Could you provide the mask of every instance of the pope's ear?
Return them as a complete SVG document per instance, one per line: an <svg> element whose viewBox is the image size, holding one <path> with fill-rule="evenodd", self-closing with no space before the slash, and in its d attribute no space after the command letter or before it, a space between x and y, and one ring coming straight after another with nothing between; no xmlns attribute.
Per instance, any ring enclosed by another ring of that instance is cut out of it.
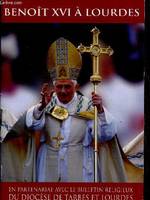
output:
<svg viewBox="0 0 150 200"><path fill-rule="evenodd" d="M80 87L78 83L77 83L75 87L76 91L79 90Z"/></svg>

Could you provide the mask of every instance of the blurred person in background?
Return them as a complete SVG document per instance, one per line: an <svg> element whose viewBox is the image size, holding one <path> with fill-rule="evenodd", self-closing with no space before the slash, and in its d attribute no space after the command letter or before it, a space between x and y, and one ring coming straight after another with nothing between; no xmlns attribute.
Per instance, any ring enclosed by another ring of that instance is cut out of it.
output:
<svg viewBox="0 0 150 200"><path fill-rule="evenodd" d="M117 134L122 147L132 140L135 137L143 130L144 126L144 83L143 81L136 83L132 83L126 80L122 77L116 73L114 64L113 59L113 57L103 54L100 58L100 73L102 77L102 81L99 85L97 91L102 95L103 99L104 106L110 111L117 120L118 122L118 132ZM86 83L80 90L84 95L89 97L91 92L93 88L91 83ZM107 44L102 44L105 45Z"/></svg>
<svg viewBox="0 0 150 200"><path fill-rule="evenodd" d="M19 50L17 38L15 34L13 32L1 37L1 53L2 57L1 66L2 64L1 75L1 106L6 109L17 118L19 118L29 107L38 102L39 97L38 92L26 86L24 86L20 84L16 84L14 80L13 81L12 70L12 65L13 61L17 59L19 56Z"/></svg>
<svg viewBox="0 0 150 200"><path fill-rule="evenodd" d="M7 135L7 134L11 129L17 120L12 114L8 112L8 110L0 108L0 120L1 124L0 122L1 127L0 140L0 142L4 142L3 141Z"/></svg>
<svg viewBox="0 0 150 200"><path fill-rule="evenodd" d="M3 182L12 182L31 181L35 181L34 164L36 158L33 156L36 154L30 153L29 155L29 152L34 152L36 148L35 146L38 145L38 138L34 138L35 134L33 133L32 132L32 137L29 137L30 133L25 130L25 126L24 121L25 115L22 115L19 120L16 119L14 115L11 114L8 110L0 108L0 123L1 127L0 140L0 146L1 150L0 152L1 160L0 169L1 167L1 172L0 181ZM36 134L37 136L40 134ZM28 173L25 172L28 171Z"/></svg>
<svg viewBox="0 0 150 200"><path fill-rule="evenodd" d="M123 150L127 157L130 161L131 162L135 165L140 168L144 168L144 131L143 131L140 133L132 140L126 145L123 148Z"/></svg>

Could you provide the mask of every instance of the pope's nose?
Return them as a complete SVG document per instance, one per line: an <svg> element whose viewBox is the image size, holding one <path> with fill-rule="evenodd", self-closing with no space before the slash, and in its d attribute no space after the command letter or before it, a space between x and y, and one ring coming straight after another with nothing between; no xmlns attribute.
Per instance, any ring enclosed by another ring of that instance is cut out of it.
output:
<svg viewBox="0 0 150 200"><path fill-rule="evenodd" d="M67 92L65 91L65 87L63 86L61 90L62 94L63 93Z"/></svg>

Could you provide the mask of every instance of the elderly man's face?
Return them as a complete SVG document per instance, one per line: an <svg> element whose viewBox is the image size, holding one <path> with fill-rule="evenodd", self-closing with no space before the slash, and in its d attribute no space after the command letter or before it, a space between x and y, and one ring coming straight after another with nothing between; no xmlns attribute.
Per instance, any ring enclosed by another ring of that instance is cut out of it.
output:
<svg viewBox="0 0 150 200"><path fill-rule="evenodd" d="M60 102L64 103L65 104L69 103L72 99L77 89L77 85L76 85L70 80L57 80L55 84L54 89Z"/></svg>

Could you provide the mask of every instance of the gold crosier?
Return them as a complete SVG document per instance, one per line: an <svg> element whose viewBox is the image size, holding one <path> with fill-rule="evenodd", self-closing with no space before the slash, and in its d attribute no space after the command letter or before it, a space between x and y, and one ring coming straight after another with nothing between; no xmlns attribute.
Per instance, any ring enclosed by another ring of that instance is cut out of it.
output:
<svg viewBox="0 0 150 200"><path fill-rule="evenodd" d="M89 53L92 55L93 65L93 73L91 77L90 76L90 80L93 84L94 88L94 92L96 93L96 89L98 84L101 82L102 78L100 75L99 70L99 65L100 55L103 54L108 54L109 56L113 54L113 51L110 46L106 47L107 48L101 47L101 46L99 42L99 36L100 32L98 28L96 27L90 31L93 33L93 42L89 47L81 44L78 46L78 50L82 53ZM98 107L94 106L94 138L95 136L94 143L94 182L98 182L98 170L97 165L98 160L97 162L98 155L98 138L97 133L98 129L97 122L97 108Z"/></svg>

